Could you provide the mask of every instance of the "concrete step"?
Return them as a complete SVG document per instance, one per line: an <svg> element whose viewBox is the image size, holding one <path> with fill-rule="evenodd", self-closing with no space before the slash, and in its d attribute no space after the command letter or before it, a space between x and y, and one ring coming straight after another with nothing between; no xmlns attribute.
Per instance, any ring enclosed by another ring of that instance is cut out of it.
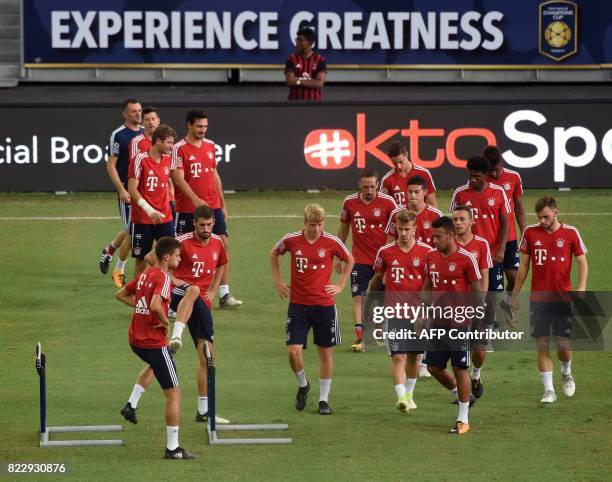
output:
<svg viewBox="0 0 612 482"><path fill-rule="evenodd" d="M21 23L20 15L19 11L15 12L4 12L0 11L0 27L15 26L20 27Z"/></svg>
<svg viewBox="0 0 612 482"><path fill-rule="evenodd" d="M21 30L19 26L3 26L0 30L0 39L19 39L20 37L20 30Z"/></svg>
<svg viewBox="0 0 612 482"><path fill-rule="evenodd" d="M18 0L0 0L0 15L4 13L19 13L20 9L20 1Z"/></svg>
<svg viewBox="0 0 612 482"><path fill-rule="evenodd" d="M10 87L14 87L18 84L18 80L20 75L20 68L18 63L0 63L0 88Z"/></svg>

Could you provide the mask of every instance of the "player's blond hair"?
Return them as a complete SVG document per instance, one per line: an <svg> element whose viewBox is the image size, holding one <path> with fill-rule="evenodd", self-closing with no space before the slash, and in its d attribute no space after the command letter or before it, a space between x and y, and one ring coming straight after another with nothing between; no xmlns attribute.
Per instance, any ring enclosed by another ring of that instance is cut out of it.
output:
<svg viewBox="0 0 612 482"><path fill-rule="evenodd" d="M404 210L399 211L396 216L396 225L403 224L411 222L416 222L416 214L412 211L406 209L402 209Z"/></svg>
<svg viewBox="0 0 612 482"><path fill-rule="evenodd" d="M320 205L315 203L309 203L304 209L304 221L307 222L311 221L312 222L320 222L324 220L325 216L325 212L324 208Z"/></svg>

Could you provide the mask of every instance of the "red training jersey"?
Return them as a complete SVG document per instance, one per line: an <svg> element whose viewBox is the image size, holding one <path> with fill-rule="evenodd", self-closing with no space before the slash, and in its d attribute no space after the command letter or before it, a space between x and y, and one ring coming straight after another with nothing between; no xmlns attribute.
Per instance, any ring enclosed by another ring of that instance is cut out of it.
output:
<svg viewBox="0 0 612 482"><path fill-rule="evenodd" d="M125 288L128 293L135 295L136 303L128 334L130 344L140 348L159 348L167 346L165 327L153 327L161 322L150 309L152 299L154 295L161 295L162 309L167 314L172 289L170 276L159 268L155 266L148 269L140 274L138 278L128 283Z"/></svg>
<svg viewBox="0 0 612 482"><path fill-rule="evenodd" d="M285 73L289 72L293 72L296 78L311 80L315 80L320 72L326 72L326 61L324 57L317 53L313 53L310 57L306 59L299 53L294 53L289 55L285 63ZM288 100L322 100L322 88L306 87L301 85L290 87Z"/></svg>
<svg viewBox="0 0 612 482"><path fill-rule="evenodd" d="M205 297L207 291L213 279L217 268L228 263L228 257L227 252L220 237L212 233L207 243L204 244L195 238L195 232L190 232L176 238L181 244L181 260L179 265L174 271L174 276L192 285L197 286L200 290L200 296L210 309L212 304Z"/></svg>
<svg viewBox="0 0 612 482"><path fill-rule="evenodd" d="M291 256L290 302L305 305L330 306L335 304L334 298L325 292L325 286L330 285L333 268L333 255L344 261L348 261L350 254L346 247L337 237L325 232L313 243L307 241L302 231L285 235L274 247L279 256L289 252Z"/></svg>
<svg viewBox="0 0 612 482"><path fill-rule="evenodd" d="M571 271L572 256L580 256L588 252L578 231L575 227L562 223L556 231L549 233L542 227L538 225L531 225L526 227L520 244L520 252L531 256L532 276L531 283L532 299L537 299L537 295L534 296L534 292L565 292L572 291L570 275Z"/></svg>
<svg viewBox="0 0 612 482"><path fill-rule="evenodd" d="M174 144L172 155L172 169L178 169L183 170L185 180L196 195L205 202L213 209L221 208L220 194L217 192L214 175L217 167L215 143L208 139L203 139L199 147L189 142L185 138ZM189 197L180 190L177 185L176 196L176 209L178 213L192 213L196 210Z"/></svg>
<svg viewBox="0 0 612 482"><path fill-rule="evenodd" d="M350 224L352 236L352 252L356 263L374 266L377 250L386 243L387 236L385 229L389 221L391 214L397 207L392 197L379 192L369 204L363 201L358 193L345 197L340 218L341 223Z"/></svg>
<svg viewBox="0 0 612 482"><path fill-rule="evenodd" d="M398 206L406 206L408 197L407 196L407 181L414 176L420 176L425 179L427 187L427 194L435 193L436 190L432 175L428 169L413 164L411 169L406 176L403 176L394 169L391 170L382 178L379 190L383 193L393 196Z"/></svg>
<svg viewBox="0 0 612 482"><path fill-rule="evenodd" d="M493 267L493 263L489 248L489 244L486 239L476 235L473 235L472 239L465 244L460 243L458 239L457 240L458 245L473 255L476 260L479 270L489 269Z"/></svg>
<svg viewBox="0 0 612 482"><path fill-rule="evenodd" d="M457 251L447 256L442 255L438 250L433 250L428 253L426 262L427 268L427 274L431 281L431 291L470 292L470 283L482 278L481 277L477 262L473 255L460 246Z"/></svg>
<svg viewBox="0 0 612 482"><path fill-rule="evenodd" d="M136 156L143 152L148 152L152 145L151 140L143 133L133 138L130 144L129 149L130 159L130 163L132 163ZM170 181L168 184L169 201L174 201L174 190Z"/></svg>
<svg viewBox="0 0 612 482"><path fill-rule="evenodd" d="M398 292L420 292L426 279L426 259L428 254L433 248L421 242L417 241L411 249L406 252L402 250L397 242L390 243L380 248L376 257L375 272L384 274L385 290L385 304L391 305L400 300L398 297Z"/></svg>
<svg viewBox="0 0 612 482"><path fill-rule="evenodd" d="M427 205L425 209L416 215L416 225L415 238L420 241L432 247L433 247L432 232L433 234L432 222L443 216L442 212L433 206ZM407 208L402 206L395 210L392 214L386 229L387 234L397 239L396 219L397 213L402 210Z"/></svg>
<svg viewBox="0 0 612 482"><path fill-rule="evenodd" d="M510 205L502 187L489 182L487 186L481 193L469 187L469 183L459 187L453 193L449 212L453 212L456 206L461 205L465 205L469 207L472 213L474 221L472 228L473 234L479 235L487 240L489 244L491 252L493 254L500 248L500 229L501 223L500 218L505 215L509 223L511 220L509 216L510 212Z"/></svg>
<svg viewBox="0 0 612 482"><path fill-rule="evenodd" d="M169 197L168 188L171 165L171 156L163 154L159 163L152 158L148 152L142 152L130 163L128 174L128 178L135 178L138 182L137 189L140 194L147 202L152 207L164 216L161 222L172 222L172 216L169 204ZM149 217L133 200L131 203L132 215L132 222L136 224L152 224Z"/></svg>
<svg viewBox="0 0 612 482"><path fill-rule="evenodd" d="M508 241L516 240L516 229L514 217L515 207L515 197L521 198L523 194L522 180L519 173L515 171L504 168L503 167L500 174L497 179L491 178L487 178L489 182L499 185L504 189L510 205L509 230Z"/></svg>

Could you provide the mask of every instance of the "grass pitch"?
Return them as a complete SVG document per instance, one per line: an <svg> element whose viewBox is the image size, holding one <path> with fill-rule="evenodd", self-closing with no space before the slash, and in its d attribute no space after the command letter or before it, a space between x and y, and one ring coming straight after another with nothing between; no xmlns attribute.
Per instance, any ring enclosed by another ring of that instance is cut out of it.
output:
<svg viewBox="0 0 612 482"><path fill-rule="evenodd" d="M397 413L388 357L379 352L350 353L353 332L348 288L338 298L344 344L338 348L330 404L336 413L326 418L315 413L318 394L316 350L312 346L305 352L306 372L313 387L307 409L299 414L293 407L296 385L286 360L284 326L287 304L275 294L268 265L268 252L281 235L301 228L301 210L308 201L320 202L329 212L326 231L337 232L337 217L345 192L314 193L243 193L227 195L231 218L232 292L246 303L239 311L215 311L217 356L218 413L237 423L289 422L291 446L208 447L203 426L194 424L197 395L194 377L197 361L188 337L176 359L182 392L181 444L200 457L184 463L162 460L165 438L162 390L154 383L139 402L137 426L125 423L118 413L129 395L141 364L126 343L131 311L113 299L115 289L109 276L100 275L97 265L100 250L118 231L119 219L3 220L0 235L4 278L0 300L3 331L3 353L0 357L0 462L62 462L68 464L68 477L78 480L158 480L162 479L255 480L327 480L488 479L609 480L612 464L608 449L612 443L611 352L575 352L573 370L578 387L572 400L561 395L558 363L554 373L560 401L551 406L539 406L542 390L533 352L498 352L491 354L482 372L485 394L470 413L471 434L455 438L446 433L457 415L448 393L433 380L418 381L414 397L419 409L408 414ZM562 221L578 227L589 250L589 290L611 290L609 243L612 238L611 190L581 190L554 194L559 201ZM48 425L124 423L123 447L38 448L38 378L33 367L34 345L40 339L48 358ZM4 217L116 217L115 197L110 194L78 194L63 196L44 194L0 195ZM528 214L543 191L526 191L525 203ZM441 192L440 205L446 211L450 192ZM263 217L270 214L296 217Z"/></svg>

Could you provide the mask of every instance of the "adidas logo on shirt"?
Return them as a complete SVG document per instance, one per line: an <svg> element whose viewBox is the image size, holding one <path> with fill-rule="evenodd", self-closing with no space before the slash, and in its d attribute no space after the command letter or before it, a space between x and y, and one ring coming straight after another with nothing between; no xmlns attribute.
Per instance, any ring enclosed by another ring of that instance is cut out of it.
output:
<svg viewBox="0 0 612 482"><path fill-rule="evenodd" d="M543 244L539 241L541 240L537 240L534 244L536 246L540 246Z"/></svg>
<svg viewBox="0 0 612 482"><path fill-rule="evenodd" d="M465 204L466 206L470 206L472 205L471 201L468 200Z"/></svg>
<svg viewBox="0 0 612 482"><path fill-rule="evenodd" d="M196 255L195 253L192 255L192 259L198 259L197 253Z"/></svg>
<svg viewBox="0 0 612 482"><path fill-rule="evenodd" d="M396 260L394 260L392 264L393 265L399 265L399 262Z"/></svg>
<svg viewBox="0 0 612 482"><path fill-rule="evenodd" d="M135 308L135 313L143 315L148 315L151 313L150 312L147 305L146 299L143 295L138 301Z"/></svg>
<svg viewBox="0 0 612 482"><path fill-rule="evenodd" d="M301 256L302 256L302 254L301 250L299 250L294 254Z"/></svg>
<svg viewBox="0 0 612 482"><path fill-rule="evenodd" d="M192 160L196 160L196 157L194 155L190 155L189 159L190 161Z"/></svg>

